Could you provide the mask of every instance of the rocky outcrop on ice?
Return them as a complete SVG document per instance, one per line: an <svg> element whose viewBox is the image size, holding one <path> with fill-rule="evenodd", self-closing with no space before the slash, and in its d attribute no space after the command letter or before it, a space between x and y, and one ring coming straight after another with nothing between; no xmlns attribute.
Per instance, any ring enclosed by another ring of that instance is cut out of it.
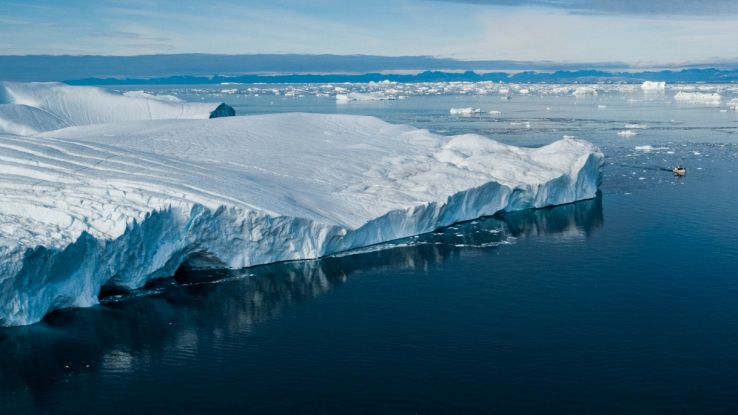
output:
<svg viewBox="0 0 738 415"><path fill-rule="evenodd" d="M132 91L120 95L100 88L71 86L59 83L24 83L0 82L0 133L7 133L19 135L29 135L65 127L142 120L165 119L203 119L235 115L234 109L224 103L186 103L172 96L159 96L148 94L142 91Z"/></svg>
<svg viewBox="0 0 738 415"><path fill-rule="evenodd" d="M53 309L96 305L101 288L134 289L151 280L172 275L180 266L237 268L280 261L314 258L426 232L457 222L501 212L563 204L594 197L601 180L603 153L586 141L565 139L540 148L522 148L506 145L475 134L447 137L406 126L389 124L372 117L308 114L279 114L202 120L155 120L75 127L24 136L0 134L0 325L20 325L36 322Z"/></svg>

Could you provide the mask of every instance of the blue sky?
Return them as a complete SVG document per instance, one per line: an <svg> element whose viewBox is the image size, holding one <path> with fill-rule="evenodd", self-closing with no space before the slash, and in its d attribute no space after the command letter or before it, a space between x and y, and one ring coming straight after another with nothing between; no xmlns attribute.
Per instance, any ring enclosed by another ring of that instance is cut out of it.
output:
<svg viewBox="0 0 738 415"><path fill-rule="evenodd" d="M336 0L209 1L93 0L37 1L0 0L0 54L100 54L123 55L194 52L213 53L313 53L438 56L466 59L551 60L569 62L620 61L644 66L738 59L738 0L690 0L409 0L340 1Z"/></svg>

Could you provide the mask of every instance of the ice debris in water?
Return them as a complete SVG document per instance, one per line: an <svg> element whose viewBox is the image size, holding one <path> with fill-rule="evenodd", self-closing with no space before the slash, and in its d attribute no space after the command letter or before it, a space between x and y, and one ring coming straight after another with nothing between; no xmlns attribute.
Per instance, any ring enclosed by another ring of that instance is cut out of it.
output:
<svg viewBox="0 0 738 415"><path fill-rule="evenodd" d="M617 133L618 136L623 137L633 137L639 134L638 133L638 132L629 129L627 130L622 130Z"/></svg>
<svg viewBox="0 0 738 415"><path fill-rule="evenodd" d="M29 135L66 127L140 120L169 119L204 119L235 115L233 108L222 103L187 103L168 95L161 96L153 95L140 91L134 91L123 94L114 93L100 88L71 86L59 83L28 83L0 82L0 133L7 133L19 135Z"/></svg>
<svg viewBox="0 0 738 415"><path fill-rule="evenodd" d="M641 89L645 91L664 91L666 87L666 82L646 81L641 84Z"/></svg>
<svg viewBox="0 0 738 415"><path fill-rule="evenodd" d="M674 97L676 101L696 104L713 105L720 105L721 98L722 98L720 94L716 93L688 92L680 91Z"/></svg>
<svg viewBox="0 0 738 415"><path fill-rule="evenodd" d="M481 109L472 107L466 107L464 108L451 108L448 112L452 115L470 115L479 114L483 111Z"/></svg>

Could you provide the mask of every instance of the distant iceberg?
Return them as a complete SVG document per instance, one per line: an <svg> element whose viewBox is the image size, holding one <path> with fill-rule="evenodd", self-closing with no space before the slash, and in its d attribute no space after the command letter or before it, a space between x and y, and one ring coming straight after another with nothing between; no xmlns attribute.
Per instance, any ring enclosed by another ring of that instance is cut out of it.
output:
<svg viewBox="0 0 738 415"><path fill-rule="evenodd" d="M59 83L24 83L0 82L0 132L21 135L28 135L66 127L140 120L169 119L204 119L235 115L233 108L222 103L186 103L172 96L158 96L139 91L133 91L122 94L117 94L100 88L71 86Z"/></svg>
<svg viewBox="0 0 738 415"><path fill-rule="evenodd" d="M597 90L593 87L587 86L580 86L576 88L572 94L573 95L577 97L590 96L594 96L598 95L598 94Z"/></svg>
<svg viewBox="0 0 738 415"><path fill-rule="evenodd" d="M728 107L733 110L738 111L738 98L733 98L735 99L731 99L728 103Z"/></svg>
<svg viewBox="0 0 738 415"><path fill-rule="evenodd" d="M481 109L472 107L466 107L464 108L451 108L448 112L452 115L463 115L467 116L476 114L480 114L482 111Z"/></svg>
<svg viewBox="0 0 738 415"><path fill-rule="evenodd" d="M0 132L0 326L21 325L39 321L49 310L96 305L101 288L140 288L152 279L170 276L181 266L238 268L280 261L314 258L427 232L444 226L499 212L558 205L594 197L601 181L604 155L587 141L565 139L540 148L518 148L473 134L448 137L402 125L388 124L374 117L294 113L199 120L148 120L75 127L23 136ZM84 119L87 108L67 106L69 119Z"/></svg>
<svg viewBox="0 0 738 415"><path fill-rule="evenodd" d="M716 106L720 104L722 98L720 94L716 93L712 93L690 92L680 91L674 97L676 101L690 103L709 105L713 105Z"/></svg>
<svg viewBox="0 0 738 415"><path fill-rule="evenodd" d="M645 91L664 91L666 87L666 82L646 81L641 84L641 89Z"/></svg>
<svg viewBox="0 0 738 415"><path fill-rule="evenodd" d="M337 94L335 98L338 103L344 102L359 101L374 101L393 100L398 99L391 95L384 94L383 92L377 92L365 93L353 92L346 94Z"/></svg>

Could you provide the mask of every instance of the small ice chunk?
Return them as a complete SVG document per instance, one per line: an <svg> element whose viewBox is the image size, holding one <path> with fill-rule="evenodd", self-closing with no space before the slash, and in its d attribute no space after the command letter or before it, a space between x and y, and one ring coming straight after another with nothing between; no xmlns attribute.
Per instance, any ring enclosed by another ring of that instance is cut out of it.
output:
<svg viewBox="0 0 738 415"><path fill-rule="evenodd" d="M666 87L666 82L646 81L641 84L641 89L645 91L664 91Z"/></svg>
<svg viewBox="0 0 738 415"><path fill-rule="evenodd" d="M721 98L722 98L720 94L716 93L688 92L680 91L674 97L676 101L681 102L697 104L712 105L720 105Z"/></svg>
<svg viewBox="0 0 738 415"><path fill-rule="evenodd" d="M626 123L624 126L625 129L646 129L647 127L648 126L644 124L632 123Z"/></svg>
<svg viewBox="0 0 738 415"><path fill-rule="evenodd" d="M597 91L594 87L588 86L580 86L575 89L575 90L572 94L572 95L577 97L588 96L594 96L598 95Z"/></svg>
<svg viewBox="0 0 738 415"><path fill-rule="evenodd" d="M478 114L482 112L482 110L478 108L470 107L467 107L463 108L452 108L448 111L452 115L464 115L468 116L469 115Z"/></svg>

